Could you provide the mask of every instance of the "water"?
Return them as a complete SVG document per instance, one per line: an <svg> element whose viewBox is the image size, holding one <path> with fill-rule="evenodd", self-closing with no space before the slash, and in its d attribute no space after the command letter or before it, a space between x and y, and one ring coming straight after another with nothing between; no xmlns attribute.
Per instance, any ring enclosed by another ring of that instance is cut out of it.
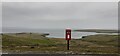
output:
<svg viewBox="0 0 120 56"><path fill-rule="evenodd" d="M7 32L11 33L22 32L28 32L41 33L48 33L51 34L46 37L50 37L53 38L51 37L58 38L65 38L65 29L3 29L3 33L7 33L5 32L9 33ZM72 31L72 38L76 38L74 39L78 38L81 38L82 36L93 35L97 34L98 33L90 32L76 32Z"/></svg>
<svg viewBox="0 0 120 56"><path fill-rule="evenodd" d="M44 30L40 30L40 33L49 33L50 35L46 37L50 37L61 38L65 38L65 30L63 29L46 29ZM72 31L71 35L72 33L72 38L81 38L82 36L93 35L97 33L92 32L76 32Z"/></svg>
<svg viewBox="0 0 120 56"><path fill-rule="evenodd" d="M59 30L61 29L57 30L58 29L54 30L47 30L44 32L49 33L50 33L50 35L46 37L50 37L61 38L65 38L65 30ZM82 36L93 35L97 33L92 32L76 32L72 31L71 34L72 34L72 38L81 38Z"/></svg>

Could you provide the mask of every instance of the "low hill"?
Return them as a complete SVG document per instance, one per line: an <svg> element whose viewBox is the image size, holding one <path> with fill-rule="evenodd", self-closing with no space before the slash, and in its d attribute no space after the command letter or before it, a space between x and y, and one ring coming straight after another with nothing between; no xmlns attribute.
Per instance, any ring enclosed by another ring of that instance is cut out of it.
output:
<svg viewBox="0 0 120 56"><path fill-rule="evenodd" d="M3 47L4 46L28 46L41 45L50 45L54 43L53 41L49 40L49 39L44 37L44 40L42 36L42 39L39 35L39 39L28 37L30 38L26 37L17 37L8 35L4 35L2 38Z"/></svg>
<svg viewBox="0 0 120 56"><path fill-rule="evenodd" d="M46 33L29 33L23 32L21 33L4 33L0 34L5 36L6 35L15 37L19 37L30 38L39 39L43 39L48 35L50 34Z"/></svg>
<svg viewBox="0 0 120 56"><path fill-rule="evenodd" d="M118 46L118 35L109 35L100 34L96 35L87 36L81 40L84 41L85 41L97 44L101 45L112 46Z"/></svg>

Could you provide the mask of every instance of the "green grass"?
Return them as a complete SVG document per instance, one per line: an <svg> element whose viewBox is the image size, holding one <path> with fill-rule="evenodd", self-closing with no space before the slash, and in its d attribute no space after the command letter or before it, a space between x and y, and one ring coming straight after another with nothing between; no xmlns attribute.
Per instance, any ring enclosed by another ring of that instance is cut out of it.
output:
<svg viewBox="0 0 120 56"><path fill-rule="evenodd" d="M6 35L4 35L2 39L3 43L2 41L4 47L5 46L20 46L33 45L47 45L54 44L54 42L50 40L46 39L36 39L30 38L18 37Z"/></svg>
<svg viewBox="0 0 120 56"><path fill-rule="evenodd" d="M92 36L93 35L87 37L82 39L82 41L85 41L93 43L100 45L106 45L110 46L108 45L114 46L118 46L118 35L94 35Z"/></svg>
<svg viewBox="0 0 120 56"><path fill-rule="evenodd" d="M41 36L37 34L33 34L32 37L28 37L30 36L28 34L23 36L24 35L19 35L15 36L15 35L4 34L2 38L3 50L4 51L16 53L22 53L30 51L33 53L58 53L56 52L63 54L67 52L67 53L71 52L77 54L88 53L86 54L90 53L94 54L105 53L111 54L112 53L117 53L118 51L118 35L95 35L87 36L86 38L80 39L74 39L70 40L70 50L67 50L66 47L66 40L63 38L49 38ZM33 47L35 48L30 48ZM27 47L24 47L25 46Z"/></svg>

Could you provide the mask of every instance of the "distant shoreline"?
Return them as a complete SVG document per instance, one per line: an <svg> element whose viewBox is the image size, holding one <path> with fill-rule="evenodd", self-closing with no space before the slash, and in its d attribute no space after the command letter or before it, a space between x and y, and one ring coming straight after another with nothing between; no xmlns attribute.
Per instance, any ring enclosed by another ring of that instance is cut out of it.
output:
<svg viewBox="0 0 120 56"><path fill-rule="evenodd" d="M111 30L107 29L109 30L105 29L77 29L79 30L74 30L72 31L81 32L90 32L103 33L118 33L119 30Z"/></svg>

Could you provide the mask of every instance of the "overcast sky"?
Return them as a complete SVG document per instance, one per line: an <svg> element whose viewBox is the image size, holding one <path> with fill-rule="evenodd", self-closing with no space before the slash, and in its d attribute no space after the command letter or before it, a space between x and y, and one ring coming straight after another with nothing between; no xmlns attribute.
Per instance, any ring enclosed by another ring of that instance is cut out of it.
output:
<svg viewBox="0 0 120 56"><path fill-rule="evenodd" d="M119 0L0 0L3 2L119 2Z"/></svg>
<svg viewBox="0 0 120 56"><path fill-rule="evenodd" d="M118 3L116 2L84 2L52 2L12 2L4 2L2 6L2 15L3 21L2 19L3 25L1 26L5 27L9 27L22 28L39 29L44 29L42 28L51 29L62 29L67 28L80 29L84 29L88 28L92 29L96 28L109 29L117 29L118 27Z"/></svg>

